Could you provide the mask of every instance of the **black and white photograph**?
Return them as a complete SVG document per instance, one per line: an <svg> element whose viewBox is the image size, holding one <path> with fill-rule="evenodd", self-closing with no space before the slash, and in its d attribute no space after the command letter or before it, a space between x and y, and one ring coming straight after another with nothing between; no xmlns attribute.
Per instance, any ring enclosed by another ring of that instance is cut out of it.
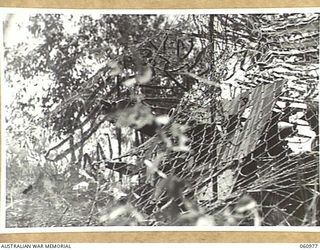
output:
<svg viewBox="0 0 320 250"><path fill-rule="evenodd" d="M1 20L3 29L1 78L2 132L2 187L4 228L113 228L117 227L158 228L181 227L196 228L231 228L302 227L315 228L320 225L319 154L319 44L320 15L315 11L257 12L226 11L219 13L192 11L126 11L44 11L27 9L23 11L5 11Z"/></svg>

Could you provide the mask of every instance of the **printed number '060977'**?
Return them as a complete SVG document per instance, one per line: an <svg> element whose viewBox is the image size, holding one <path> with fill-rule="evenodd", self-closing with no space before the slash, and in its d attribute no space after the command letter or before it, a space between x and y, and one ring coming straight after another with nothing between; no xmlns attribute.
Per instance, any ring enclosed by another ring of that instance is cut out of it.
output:
<svg viewBox="0 0 320 250"><path fill-rule="evenodd" d="M318 248L318 244L300 244L300 248L309 249Z"/></svg>

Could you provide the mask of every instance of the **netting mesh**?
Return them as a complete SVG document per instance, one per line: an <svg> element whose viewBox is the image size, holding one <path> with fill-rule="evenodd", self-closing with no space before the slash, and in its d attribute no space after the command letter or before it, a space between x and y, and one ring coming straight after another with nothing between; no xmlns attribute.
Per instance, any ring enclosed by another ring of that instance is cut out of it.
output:
<svg viewBox="0 0 320 250"><path fill-rule="evenodd" d="M159 139L159 134L174 138L170 126L166 126L155 136L141 146L133 149L132 154L137 155L141 158L151 160L163 153L158 169L165 174L167 179L171 176L176 179L163 188L161 176L151 184L143 178L135 189L135 205L151 217L169 210L170 216L162 219L170 224L176 213L184 213L184 203L180 198L194 200L210 214L232 214L237 210L239 199L245 195L252 197L257 202L263 225L315 225L319 220L319 172L317 139L318 133L318 112L316 99L318 95L319 33L318 15L297 15L261 16L248 16L248 22L244 27L252 27L246 31L255 38L255 44L246 53L243 58L236 58L224 55L244 46L237 39L237 35L228 29L218 28L225 22L231 26L236 24L238 16L230 17L218 16L216 23L219 34L215 36L216 40L215 69L208 77L216 81L223 76L223 67L229 68L238 63L247 63L251 64L244 73L243 80L237 84L229 85L229 89L224 91L215 87L196 88L183 98L170 118L184 127L190 150L186 152L178 152L167 150L164 142ZM245 216L235 224L242 225L252 225L256 222ZM311 136L306 136L303 131L308 129L313 132ZM259 18L259 25L254 22L254 18ZM221 61L223 57L228 58L227 62ZM229 35L234 42L227 41ZM225 41L218 40L220 35ZM173 194L171 188L176 190Z"/></svg>
<svg viewBox="0 0 320 250"><path fill-rule="evenodd" d="M244 194L248 194L258 201L262 211L265 225L300 225L310 223L310 219L306 213L309 209L320 209L312 207L316 204L314 199L318 196L317 192L319 180L318 174L318 153L316 149L310 152L294 153L288 145L287 138L296 136L296 129L279 130L279 123L289 120L288 114L284 110L277 112L273 111L282 88L282 82L257 87L248 95L248 100L242 110L252 106L251 111L247 118L241 119L241 113L235 118L231 115L223 122L218 117L216 122L203 123L191 115L187 105L182 105L181 110L177 109L176 119L189 126L185 133L190 140L190 151L181 153L171 152L166 155L159 168L164 174L175 176L186 183L184 192L187 197L197 197L199 203L213 214L224 210L232 204L237 204L239 198ZM160 206L165 204L167 197L155 196L157 186L143 185L136 190L141 195L136 204L144 210L152 213L156 211L154 207L155 199ZM140 152L143 156L147 150L153 152L148 155L155 155L161 150L158 145L151 142L143 146ZM192 108L196 109L195 103L191 103Z"/></svg>

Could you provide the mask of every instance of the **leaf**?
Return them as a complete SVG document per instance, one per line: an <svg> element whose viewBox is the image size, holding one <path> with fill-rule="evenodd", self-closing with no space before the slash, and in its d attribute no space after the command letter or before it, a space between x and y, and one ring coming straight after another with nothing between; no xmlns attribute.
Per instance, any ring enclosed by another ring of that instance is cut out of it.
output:
<svg viewBox="0 0 320 250"><path fill-rule="evenodd" d="M122 81L122 85L127 86L125 87L130 87L134 86L137 82L138 81L134 78L130 78L128 79L123 82Z"/></svg>
<svg viewBox="0 0 320 250"><path fill-rule="evenodd" d="M167 176L167 175L160 171L158 168L162 161L164 154L162 153L160 153L154 160L152 163L150 160L145 160L144 163L146 166L146 183L151 183L149 184L154 185L154 176L156 173L163 178L166 178Z"/></svg>
<svg viewBox="0 0 320 250"><path fill-rule="evenodd" d="M102 223L110 220L114 220L118 218L120 216L128 212L128 210L127 206L119 206L121 207L116 207L116 208L112 210L110 214L106 214L102 216L99 218L99 222Z"/></svg>
<svg viewBox="0 0 320 250"><path fill-rule="evenodd" d="M256 208L257 204L255 200L249 196L247 195L245 195L239 200L236 208L236 212L241 213L245 213L243 212L254 210Z"/></svg>
<svg viewBox="0 0 320 250"><path fill-rule="evenodd" d="M108 73L112 76L115 76L121 74L122 72L122 68L119 64L119 63L115 61L112 61L108 63L108 65L111 69L110 73Z"/></svg>
<svg viewBox="0 0 320 250"><path fill-rule="evenodd" d="M99 222L101 223L105 222L109 220L109 215L107 214L108 215L103 215L99 218Z"/></svg>
<svg viewBox="0 0 320 250"><path fill-rule="evenodd" d="M130 126L136 129L139 129L147 125L148 125L152 124L154 120L154 116L151 112L151 109L145 105L137 103L134 107L130 108L128 108L120 112L118 118L117 122L119 126Z"/></svg>
<svg viewBox="0 0 320 250"><path fill-rule="evenodd" d="M136 193L134 192L132 193L135 199L138 199L142 196L140 196Z"/></svg>
<svg viewBox="0 0 320 250"><path fill-rule="evenodd" d="M213 217L207 216L202 216L198 218L195 224L195 226L215 226L215 221L214 223Z"/></svg>
<svg viewBox="0 0 320 250"><path fill-rule="evenodd" d="M163 172L159 170L158 169L157 173L160 177L165 178L167 178L167 175Z"/></svg>
<svg viewBox="0 0 320 250"><path fill-rule="evenodd" d="M89 184L89 183L84 181L82 182L81 182L73 186L72 190L76 190L74 191L79 190L84 191L88 190Z"/></svg>
<svg viewBox="0 0 320 250"><path fill-rule="evenodd" d="M124 214L125 214L131 211L128 206L121 206L117 208L112 211L109 215L109 219L112 220L113 220Z"/></svg>
<svg viewBox="0 0 320 250"><path fill-rule="evenodd" d="M146 66L148 67L145 67L143 72L139 72L136 76L135 79L136 77L137 82L141 83L139 84L144 84L149 82L152 78L153 74L152 70L150 66Z"/></svg>
<svg viewBox="0 0 320 250"><path fill-rule="evenodd" d="M160 125L165 125L169 123L170 119L171 118L167 115L160 115L162 116L158 116L155 118L155 122L159 125L162 126Z"/></svg>
<svg viewBox="0 0 320 250"><path fill-rule="evenodd" d="M143 215L135 209L133 209L133 211L131 213L132 216L136 219L138 223L142 223L145 219Z"/></svg>
<svg viewBox="0 0 320 250"><path fill-rule="evenodd" d="M146 183L150 183L153 187L154 183L154 175L157 171L158 170L156 165L154 164L149 160L145 160L144 163L146 166Z"/></svg>
<svg viewBox="0 0 320 250"><path fill-rule="evenodd" d="M178 152L180 151L182 152L186 152L190 151L190 146L186 145L189 140L189 138L185 135L184 134L185 129L186 131L186 127L178 124L173 124L173 127L172 125L171 130L173 137L176 137L178 141L175 145L173 145L171 149Z"/></svg>
<svg viewBox="0 0 320 250"><path fill-rule="evenodd" d="M123 191L118 188L115 187L113 188L112 189L111 195L117 200L119 200L123 197L126 197L127 195L127 194L123 192Z"/></svg>

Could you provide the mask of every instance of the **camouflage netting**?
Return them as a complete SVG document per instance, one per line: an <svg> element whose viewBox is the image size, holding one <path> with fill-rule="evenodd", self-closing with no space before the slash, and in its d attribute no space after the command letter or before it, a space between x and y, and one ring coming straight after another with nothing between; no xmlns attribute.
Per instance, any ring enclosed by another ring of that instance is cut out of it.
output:
<svg viewBox="0 0 320 250"><path fill-rule="evenodd" d="M189 225L202 213L213 216L216 225L319 225L319 193L318 112L319 28L318 15L309 15L291 14L289 15L258 15L249 17L247 23L237 23L237 16L216 16L216 34L212 34L216 43L214 47L217 51L210 51L214 61L212 70L205 79L186 72L200 83L193 87L181 100L177 107L170 112L170 123L158 130L156 134L141 145L130 150L121 158L122 166L127 159L133 160L135 165L128 165L128 171L123 170L122 175L139 176L138 184L132 188L132 203L157 225ZM243 25L244 29L252 39L252 44L242 44L243 34L238 34L220 26L225 22L230 25ZM233 74L243 74L234 81ZM192 208L199 212L190 216ZM109 162L108 169L116 165ZM250 65L243 70L242 65ZM260 22L254 22L256 17Z"/></svg>
<svg viewBox="0 0 320 250"><path fill-rule="evenodd" d="M298 129L293 125L289 125L285 129L280 128L282 123L291 124L288 119L303 109L285 107L281 109L276 104L281 98L281 91L283 84L282 80L276 83L272 83L254 88L234 100L241 101L232 108L222 111L220 118L216 112L212 122L212 115L208 112L207 123L192 113L202 110L203 106L189 100L177 109L176 115L172 119L186 127L185 134L189 141L189 150L185 152L165 151L165 146L158 142L158 138L151 139L142 146L138 152L134 148L134 154L138 154L141 159L147 155L149 159L165 152L165 156L161 155L160 163L156 163L159 170L166 175L177 177L162 187L162 177L152 183L139 186L135 191L141 196L135 204L151 216L168 203L168 195L171 191L168 185L180 190L171 195L186 199L196 199L199 205L210 214L216 215L236 205L239 199L246 194L256 200L261 211L264 225L298 225L314 223L319 219L308 217L320 209L317 204L319 176L318 151L317 147L308 150L304 148L299 152L291 151L289 139L295 139L300 146L300 140L307 141L311 138L300 138ZM173 136L169 126L159 133L168 133L168 137ZM246 109L250 109L250 113L245 118L243 114ZM148 170L142 168L142 175ZM244 98L248 99L241 107Z"/></svg>
<svg viewBox="0 0 320 250"><path fill-rule="evenodd" d="M97 160L87 152L83 155L84 168L89 176L93 176L98 183L92 207L88 205L89 221L86 225L132 225L130 217L136 218L141 225L320 225L319 186L319 126L318 96L319 68L319 14L289 14L273 15L252 15L221 15L193 17L199 31L197 36L183 37L193 39L195 44L206 47L199 52L199 58L187 65L178 65L185 59L178 55L177 60L158 60L154 58L167 58L160 46L176 46L168 31L162 36L150 39L155 47L136 46L135 54L140 54L142 60L153 63L153 73L163 72L167 74L166 82L173 84L184 84L184 91L164 91L165 83L157 85L155 77L147 86L136 86L134 94L128 93L120 98L104 96L105 113L100 113L97 127L107 121L125 126L134 128L127 147L118 156L111 149L107 157L101 148L101 142L97 147ZM69 154L77 143L69 138L48 151L47 157L55 150L70 142L70 148L52 160L58 160ZM59 112L72 103L80 96L84 103L92 88L87 88L59 106ZM210 67L204 73L192 66L197 64L201 55ZM120 207L112 214L111 205L130 204L134 209ZM111 147L110 135L103 148ZM133 114L135 122L123 120ZM204 44L201 34L205 34L209 43ZM210 26L203 26L204 19L209 19ZM115 203L114 196L122 196ZM90 137L96 130L84 136ZM118 218L125 214L126 220ZM68 213L64 219L68 221Z"/></svg>

